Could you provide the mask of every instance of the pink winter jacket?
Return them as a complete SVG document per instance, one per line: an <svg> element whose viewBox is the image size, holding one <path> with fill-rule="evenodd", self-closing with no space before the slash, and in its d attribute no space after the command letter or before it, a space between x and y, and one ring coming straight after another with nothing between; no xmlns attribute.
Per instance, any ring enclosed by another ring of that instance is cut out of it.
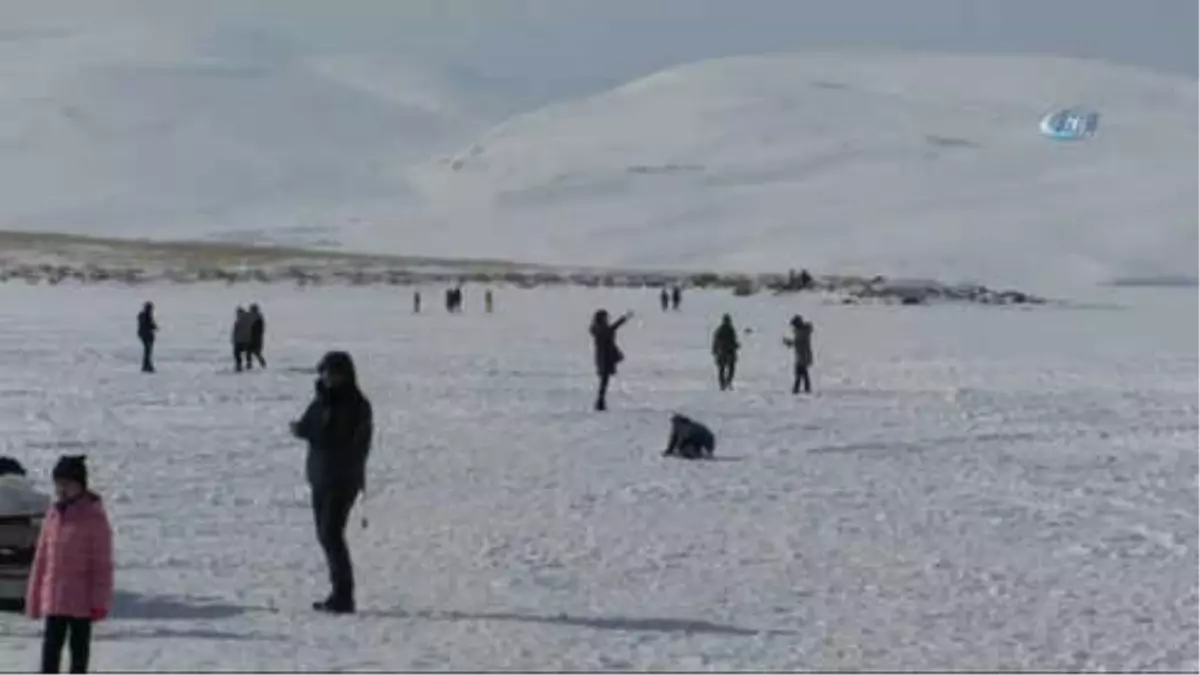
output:
<svg viewBox="0 0 1200 675"><path fill-rule="evenodd" d="M34 563L28 583L26 608L30 617L63 616L78 618L93 618L98 611L106 615L111 608L113 587L112 536L107 516L98 496L88 493L65 506L51 505L40 531Z"/></svg>

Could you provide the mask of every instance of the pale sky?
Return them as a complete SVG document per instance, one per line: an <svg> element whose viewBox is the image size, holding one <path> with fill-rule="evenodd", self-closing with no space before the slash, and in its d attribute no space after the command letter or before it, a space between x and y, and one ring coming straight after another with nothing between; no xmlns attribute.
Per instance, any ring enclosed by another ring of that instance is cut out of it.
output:
<svg viewBox="0 0 1200 675"><path fill-rule="evenodd" d="M1097 58L1196 77L1198 0L109 0L0 0L0 35L26 25L49 27L142 20L172 22L224 34L255 34L303 51L404 52L440 63L475 68L493 76L542 79L550 86L589 88L600 82L617 83L683 62L722 56L845 46L893 47L957 52L1033 52Z"/></svg>

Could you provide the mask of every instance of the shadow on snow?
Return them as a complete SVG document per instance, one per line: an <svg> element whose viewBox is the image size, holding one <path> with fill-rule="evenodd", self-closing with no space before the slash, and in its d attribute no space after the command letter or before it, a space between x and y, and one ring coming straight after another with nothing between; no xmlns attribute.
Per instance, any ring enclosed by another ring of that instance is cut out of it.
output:
<svg viewBox="0 0 1200 675"><path fill-rule="evenodd" d="M719 635L729 636L792 635L793 631L769 630L759 630L699 620L663 618L601 617L573 617L564 613L552 616L511 612L495 612L423 611L407 612L402 609L390 612L362 612L362 616L372 616L396 618L416 618L434 621L454 622L469 621L499 621L566 626L625 632L652 632Z"/></svg>

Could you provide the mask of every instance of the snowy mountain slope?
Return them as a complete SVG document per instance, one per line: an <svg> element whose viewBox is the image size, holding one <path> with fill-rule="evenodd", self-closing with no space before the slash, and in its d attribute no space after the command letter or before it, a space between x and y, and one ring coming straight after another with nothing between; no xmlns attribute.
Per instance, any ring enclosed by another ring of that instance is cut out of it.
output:
<svg viewBox="0 0 1200 675"><path fill-rule="evenodd" d="M42 488L59 453L88 453L93 487L104 495L115 530L117 600L112 619L97 628L94 671L852 671L1195 671L1197 663L1197 386L1196 291L1117 292L1122 310L1022 312L821 306L815 299L688 293L681 313L660 314L653 293L570 290L521 292L499 289L495 315L483 314L481 293L470 286L464 315L409 314L406 295L387 288L199 287L39 287L6 283L0 292L0 453L19 457ZM361 615L345 618L315 616L307 605L327 589L303 475L304 449L285 430L310 397L314 362L333 345L353 352L376 414L377 436L370 463L369 529L358 528L359 505L348 533L358 573ZM641 311L620 337L626 355L605 416L588 410L595 383L586 324L596 306ZM255 301L267 312L267 372L229 373L228 325L234 305ZM798 400L788 395L790 354L778 341L796 310L816 321L816 396ZM674 409L712 425L721 462L691 464L659 458ZM715 319L728 310L746 333L735 393L717 392L708 340ZM0 613L0 670L33 671L41 644L38 624ZM139 374L131 316L149 296L158 309L157 376Z"/></svg>
<svg viewBox="0 0 1200 675"><path fill-rule="evenodd" d="M205 234L253 240L264 230L272 240L335 243L354 206L384 197L393 205L404 200L404 185L392 175L393 169L446 149L512 111L487 81L460 69L450 73L401 56L309 53L268 35L227 30L193 33L156 23L63 33L15 33L0 42L0 119L0 223L4 227L167 238Z"/></svg>
<svg viewBox="0 0 1200 675"><path fill-rule="evenodd" d="M589 98L547 106L535 72L524 82L499 80L399 53L320 51L262 30L165 24L148 19L56 30L9 30L0 38L0 228L163 239L204 238L455 258L486 258L568 265L773 271L800 266L836 273L975 280L1042 291L1056 282L1196 276L1196 82L1105 64L1061 59L876 53L810 54L728 59L683 65ZM1037 121L1046 111L1081 102L1102 111L1100 135L1084 144L1053 143L1037 135Z"/></svg>
<svg viewBox="0 0 1200 675"><path fill-rule="evenodd" d="M668 70L589 99L556 105L508 121L459 153L413 173L441 222L471 230L471 242L503 256L534 252L540 257L607 263L712 265L733 268L783 268L800 265L851 272L1004 280L1100 279L1127 275L1195 274L1197 175L1197 82L1099 63L1055 58L862 53L790 55L716 60ZM1099 136L1081 143L1052 142L1038 135L1037 122L1046 112L1077 104L1093 105L1103 114Z"/></svg>

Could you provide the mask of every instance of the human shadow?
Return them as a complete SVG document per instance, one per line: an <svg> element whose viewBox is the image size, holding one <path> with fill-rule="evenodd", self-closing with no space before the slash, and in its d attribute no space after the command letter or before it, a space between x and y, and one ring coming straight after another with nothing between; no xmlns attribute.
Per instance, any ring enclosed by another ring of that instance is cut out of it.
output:
<svg viewBox="0 0 1200 675"><path fill-rule="evenodd" d="M214 620L231 618L248 613L258 608L234 605L200 599L181 599L168 596L143 595L119 590L115 595L111 614L114 619L153 620Z"/></svg>
<svg viewBox="0 0 1200 675"><path fill-rule="evenodd" d="M481 621L496 621L568 626L622 632L648 632L716 635L745 637L763 635L794 635L793 631L755 629L692 619L613 617L586 617L572 616L562 613L553 616L512 612L411 611L397 610L388 612L363 612L364 615L394 618L414 618L444 622Z"/></svg>
<svg viewBox="0 0 1200 675"><path fill-rule="evenodd" d="M254 633L235 633L204 628L178 629L163 626L159 626L146 630L118 629L111 632L100 633L100 639L107 641L154 639L171 639L175 638L225 641L270 642L280 642L286 639L283 635L266 635Z"/></svg>
<svg viewBox="0 0 1200 675"><path fill-rule="evenodd" d="M898 451L905 452L920 452L935 448L976 444L1018 442L1031 442L1039 439L1038 434L1014 432L1015 433L987 433L972 435L954 435L909 441L896 441L892 442L870 441L840 445L834 445L811 448L806 451L812 454L821 454Z"/></svg>

